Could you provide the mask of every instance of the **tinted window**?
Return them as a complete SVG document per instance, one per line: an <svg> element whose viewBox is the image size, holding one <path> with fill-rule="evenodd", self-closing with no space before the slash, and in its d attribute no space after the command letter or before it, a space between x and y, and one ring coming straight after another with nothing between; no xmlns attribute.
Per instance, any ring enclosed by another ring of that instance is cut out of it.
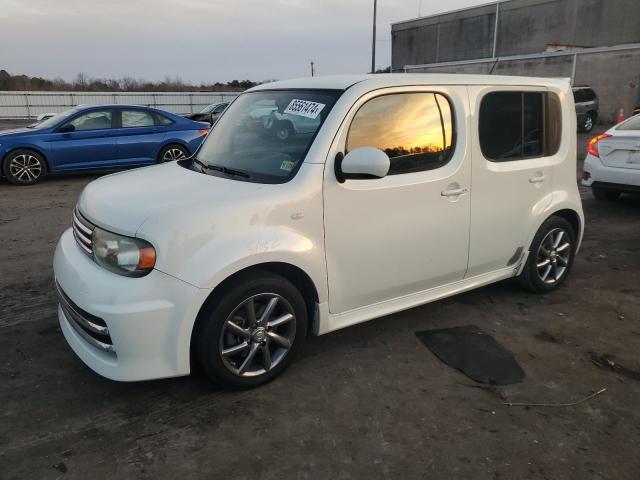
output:
<svg viewBox="0 0 640 480"><path fill-rule="evenodd" d="M386 152L391 161L389 174L400 174L434 169L444 165L451 159L454 143L454 130L451 104L444 95L432 93L405 93L379 96L370 100L360 108L353 119L348 135L346 148L347 152L359 147L374 147Z"/></svg>
<svg viewBox="0 0 640 480"><path fill-rule="evenodd" d="M596 96L595 92L591 89L585 89L583 92L584 97L584 101L591 101L595 100Z"/></svg>
<svg viewBox="0 0 640 480"><path fill-rule="evenodd" d="M160 125L169 125L173 123L173 121L167 117L163 115L156 113L157 124Z"/></svg>
<svg viewBox="0 0 640 480"><path fill-rule="evenodd" d="M574 101L576 103L580 103L585 101L585 98L584 91L580 89L573 91Z"/></svg>
<svg viewBox="0 0 640 480"><path fill-rule="evenodd" d="M146 127L155 125L154 119L151 113L147 111L141 110L122 110L122 127L125 128Z"/></svg>
<svg viewBox="0 0 640 480"><path fill-rule="evenodd" d="M551 155L557 152L559 146L561 127L560 104L556 95L539 92L510 92L493 92L488 94L483 98L480 109L479 126L479 135L482 152L487 159L494 161L505 161Z"/></svg>
<svg viewBox="0 0 640 480"><path fill-rule="evenodd" d="M637 114L618 127L616 128L619 130L640 130L640 114Z"/></svg>
<svg viewBox="0 0 640 480"><path fill-rule="evenodd" d="M103 129L107 129L111 128L112 118L112 114L111 110L106 110L102 111L94 111L83 114L79 116L70 122L75 128L76 131L81 131Z"/></svg>
<svg viewBox="0 0 640 480"><path fill-rule="evenodd" d="M341 92L332 90L301 90L267 90L244 93L228 107L202 145L198 153L194 168L208 174L226 177L236 180L260 183L286 183L296 174L323 123Z"/></svg>

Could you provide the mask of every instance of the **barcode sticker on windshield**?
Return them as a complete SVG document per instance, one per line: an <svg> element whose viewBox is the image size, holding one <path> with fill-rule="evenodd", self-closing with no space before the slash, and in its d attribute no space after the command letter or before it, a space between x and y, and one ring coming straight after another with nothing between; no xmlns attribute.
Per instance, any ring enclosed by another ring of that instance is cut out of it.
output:
<svg viewBox="0 0 640 480"><path fill-rule="evenodd" d="M296 99L292 99L292 100L284 111L283 114L290 114L307 117L308 118L315 119L320 113L325 106L325 104L304 100Z"/></svg>

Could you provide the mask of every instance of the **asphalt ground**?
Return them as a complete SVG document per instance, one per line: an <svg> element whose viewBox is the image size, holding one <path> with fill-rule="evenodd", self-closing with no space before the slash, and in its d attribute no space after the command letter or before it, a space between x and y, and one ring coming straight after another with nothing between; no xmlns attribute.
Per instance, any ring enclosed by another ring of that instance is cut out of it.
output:
<svg viewBox="0 0 640 480"><path fill-rule="evenodd" d="M221 391L200 376L136 383L118 383L102 378L85 366L68 347L58 327L51 263L56 241L71 222L71 213L81 189L98 175L55 176L27 189L0 184L0 479L174 478L349 479L640 479L640 356L640 279L640 198L628 196L613 204L596 201L587 189L581 189L587 223L584 241L569 279L558 291L543 296L526 293L507 281L319 337L309 337L302 355L281 378L256 390L241 392ZM485 389L439 361L415 336L415 331L470 324L479 326L512 351L527 375L521 384ZM604 393L574 406L515 407L504 402L574 403L604 388ZM587 135L578 135L582 160Z"/></svg>

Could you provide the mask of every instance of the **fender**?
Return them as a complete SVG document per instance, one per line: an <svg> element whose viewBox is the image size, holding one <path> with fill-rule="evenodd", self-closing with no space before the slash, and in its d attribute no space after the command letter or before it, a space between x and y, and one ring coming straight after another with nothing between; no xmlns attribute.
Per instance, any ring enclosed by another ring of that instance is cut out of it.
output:
<svg viewBox="0 0 640 480"><path fill-rule="evenodd" d="M528 235L527 241L524 253L529 251L534 238L537 232L546 220L558 212L564 210L570 210L576 213L580 220L580 230L577 234L577 244L575 252L577 253L581 245L584 231L584 218L581 205L573 200L565 190L557 190L551 193L551 202L539 215L535 215L535 221Z"/></svg>

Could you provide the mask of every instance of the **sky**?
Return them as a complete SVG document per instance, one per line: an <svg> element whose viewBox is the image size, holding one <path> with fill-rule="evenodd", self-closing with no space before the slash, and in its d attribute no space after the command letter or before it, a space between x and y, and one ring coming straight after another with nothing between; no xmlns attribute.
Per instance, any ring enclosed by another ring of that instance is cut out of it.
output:
<svg viewBox="0 0 640 480"><path fill-rule="evenodd" d="M315 62L316 74L367 73L371 68L371 32L373 0L40 0L0 0L0 68L12 73L73 80L79 71L93 78L120 78L126 76L155 81L170 77L196 83L248 79L256 81L309 76L311 59ZM489 0L378 0L377 43L376 68L390 66L391 49L390 23L485 3Z"/></svg>

